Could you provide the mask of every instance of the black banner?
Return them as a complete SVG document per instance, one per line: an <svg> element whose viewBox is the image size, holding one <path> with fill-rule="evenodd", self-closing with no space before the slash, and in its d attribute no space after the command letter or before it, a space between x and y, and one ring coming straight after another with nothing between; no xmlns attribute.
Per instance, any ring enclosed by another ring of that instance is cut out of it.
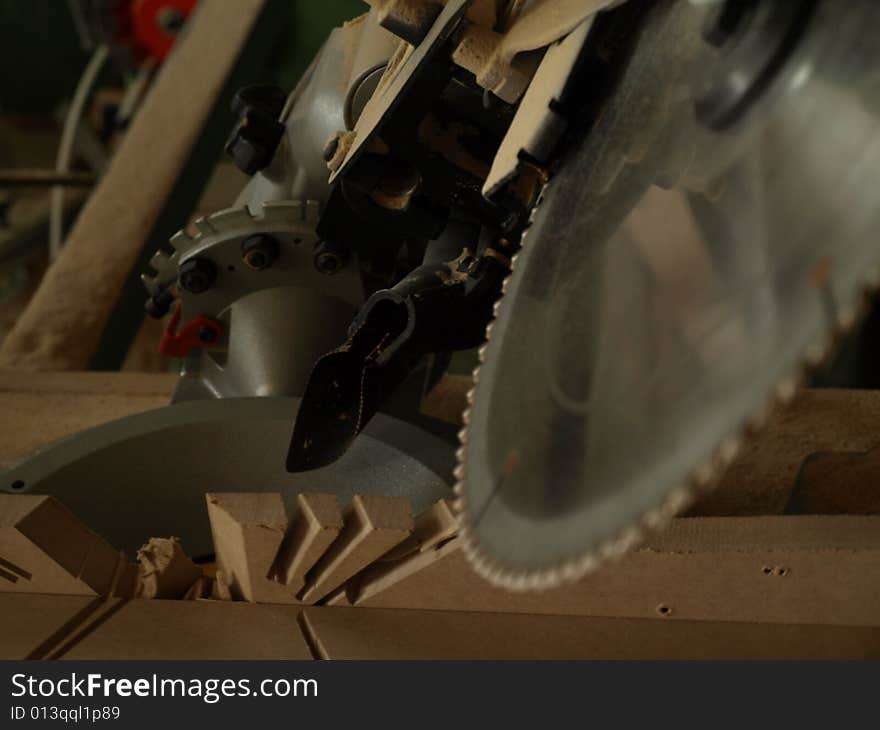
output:
<svg viewBox="0 0 880 730"><path fill-rule="evenodd" d="M574 721L579 727L601 722L600 727L648 723L652 726L686 723L703 727L734 722L761 726L771 721L839 724L867 712L877 687L878 667L876 663L616 662L220 662L109 662L6 662L0 662L3 688L0 709L0 728L59 727L166 728L191 727L238 728L281 726L341 727L345 723L359 723L361 727L475 726L516 727Z"/></svg>

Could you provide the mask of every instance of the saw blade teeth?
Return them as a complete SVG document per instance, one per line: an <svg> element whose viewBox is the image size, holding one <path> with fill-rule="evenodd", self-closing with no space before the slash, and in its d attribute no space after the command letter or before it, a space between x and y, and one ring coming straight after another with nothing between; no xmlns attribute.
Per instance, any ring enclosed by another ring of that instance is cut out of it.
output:
<svg viewBox="0 0 880 730"><path fill-rule="evenodd" d="M661 524L665 524L689 507L694 502L693 492L689 489L685 487L680 487L669 494L660 508L660 520Z"/></svg>
<svg viewBox="0 0 880 730"><path fill-rule="evenodd" d="M730 436L722 441L716 449L715 457L715 461L719 470L725 469L731 464L738 454L740 449L740 440L734 436Z"/></svg>
<svg viewBox="0 0 880 730"><path fill-rule="evenodd" d="M169 243L174 250L178 252L184 250L191 245L192 245L193 241L192 237L183 230L180 230L170 238Z"/></svg>

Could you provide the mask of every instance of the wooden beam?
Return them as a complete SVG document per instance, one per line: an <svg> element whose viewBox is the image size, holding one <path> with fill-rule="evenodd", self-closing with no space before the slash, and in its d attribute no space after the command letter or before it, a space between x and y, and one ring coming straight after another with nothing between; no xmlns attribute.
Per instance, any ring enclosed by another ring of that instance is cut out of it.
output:
<svg viewBox="0 0 880 730"><path fill-rule="evenodd" d="M262 9L266 0L202 0L188 23L186 31L158 75L108 169L81 212L60 255L47 272L31 302L0 348L0 367L45 370L86 369L124 285L217 100Z"/></svg>

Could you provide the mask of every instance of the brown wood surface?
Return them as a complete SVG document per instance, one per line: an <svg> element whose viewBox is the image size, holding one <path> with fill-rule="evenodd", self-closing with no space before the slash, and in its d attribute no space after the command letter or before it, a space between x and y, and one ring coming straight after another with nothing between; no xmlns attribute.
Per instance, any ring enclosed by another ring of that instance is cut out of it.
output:
<svg viewBox="0 0 880 730"><path fill-rule="evenodd" d="M216 601L113 600L74 636L74 642L62 649L59 658L68 659L279 659L311 659L312 655L298 625L299 608Z"/></svg>
<svg viewBox="0 0 880 730"><path fill-rule="evenodd" d="M320 659L742 659L798 658L803 659L856 659L880 657L880 629L876 628L662 620L442 611L389 610L327 607L309 607L304 610L305 627Z"/></svg>

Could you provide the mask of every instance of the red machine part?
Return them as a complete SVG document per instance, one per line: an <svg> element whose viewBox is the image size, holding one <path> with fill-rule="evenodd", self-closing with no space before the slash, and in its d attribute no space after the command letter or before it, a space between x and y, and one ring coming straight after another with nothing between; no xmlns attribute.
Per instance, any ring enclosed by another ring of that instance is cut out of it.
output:
<svg viewBox="0 0 880 730"><path fill-rule="evenodd" d="M160 353L169 357L186 357L193 348L209 346L219 341L222 331L222 327L220 323L206 316L197 316L178 330L181 314L181 305L179 300L160 340L159 349Z"/></svg>
<svg viewBox="0 0 880 730"><path fill-rule="evenodd" d="M178 31L195 6L197 0L133 0L131 8L132 34L136 43L150 55L160 60L165 58L172 48Z"/></svg>

